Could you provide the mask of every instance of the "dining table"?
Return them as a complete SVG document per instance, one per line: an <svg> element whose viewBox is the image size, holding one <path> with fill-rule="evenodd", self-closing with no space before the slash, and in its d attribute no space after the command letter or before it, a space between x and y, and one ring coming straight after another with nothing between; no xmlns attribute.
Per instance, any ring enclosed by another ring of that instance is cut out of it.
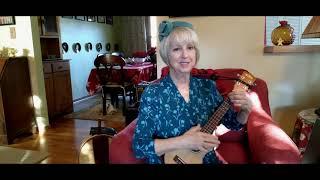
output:
<svg viewBox="0 0 320 180"><path fill-rule="evenodd" d="M124 77L125 81L130 82L131 82L135 85L137 85L142 82L145 82L152 81L153 76L152 75L155 65L150 62L145 62L143 63L131 64L127 64L123 66L124 72L125 70ZM96 68L91 69L87 82L86 87L86 88L89 95L93 95L101 90L101 86L97 72ZM121 76L114 76L112 77L113 81L117 81L117 79Z"/></svg>

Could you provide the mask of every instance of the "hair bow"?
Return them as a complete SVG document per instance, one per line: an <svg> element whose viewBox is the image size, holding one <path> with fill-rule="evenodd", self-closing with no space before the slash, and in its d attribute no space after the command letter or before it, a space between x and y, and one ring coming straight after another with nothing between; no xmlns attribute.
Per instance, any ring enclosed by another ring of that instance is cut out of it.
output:
<svg viewBox="0 0 320 180"><path fill-rule="evenodd" d="M162 41L164 37L167 37L175 27L187 27L193 29L193 28L192 24L188 23L189 22L177 21L172 22L168 21L162 21L159 25L159 30L158 28L159 34L159 40Z"/></svg>

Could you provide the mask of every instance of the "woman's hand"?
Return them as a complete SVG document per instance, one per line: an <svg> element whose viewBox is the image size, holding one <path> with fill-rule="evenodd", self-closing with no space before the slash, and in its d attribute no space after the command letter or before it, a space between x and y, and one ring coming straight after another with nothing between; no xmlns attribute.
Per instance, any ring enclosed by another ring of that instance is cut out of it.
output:
<svg viewBox="0 0 320 180"><path fill-rule="evenodd" d="M252 109L253 104L248 94L244 91L233 91L229 93L228 96L233 104L235 108L240 108L240 110L238 114L237 119L241 124L246 124L248 119L248 117Z"/></svg>
<svg viewBox="0 0 320 180"><path fill-rule="evenodd" d="M233 104L236 108L240 108L240 110L245 112L250 113L252 109L252 103L248 95L245 91L233 91L229 93L228 96Z"/></svg>
<svg viewBox="0 0 320 180"><path fill-rule="evenodd" d="M200 132L201 128L199 124L198 125L193 127L182 135L182 140L185 147L186 148L194 150L198 150L202 151L206 153L218 147L220 143L217 136L213 134L203 133L205 132Z"/></svg>

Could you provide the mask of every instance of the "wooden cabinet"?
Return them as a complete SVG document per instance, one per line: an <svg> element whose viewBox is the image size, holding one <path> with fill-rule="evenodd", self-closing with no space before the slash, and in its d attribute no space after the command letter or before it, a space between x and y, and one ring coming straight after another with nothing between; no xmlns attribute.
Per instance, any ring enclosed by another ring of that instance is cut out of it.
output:
<svg viewBox="0 0 320 180"><path fill-rule="evenodd" d="M73 107L72 90L70 76L70 71L69 60L63 60L59 61L43 61L43 68L45 79L45 84L47 101L48 111L50 121L52 121L55 117L73 112Z"/></svg>
<svg viewBox="0 0 320 180"><path fill-rule="evenodd" d="M40 32L40 40L42 56L44 77L45 84L48 114L50 122L58 116L73 112L73 107L72 90L70 76L70 71L69 60L63 60L62 56L62 52L60 34L60 16L39 16L38 20Z"/></svg>
<svg viewBox="0 0 320 180"><path fill-rule="evenodd" d="M38 22L40 33L40 41L41 45L42 59L45 60L61 59L61 56L62 52L60 46L61 46L60 33L60 28L59 23L60 25L60 20L59 16L39 16L38 18Z"/></svg>
<svg viewBox="0 0 320 180"><path fill-rule="evenodd" d="M16 58L0 59L0 144L9 144L13 143L14 139L23 134L28 133L32 134L32 127L35 123L34 108L33 103L28 61L27 57L18 57Z"/></svg>
<svg viewBox="0 0 320 180"><path fill-rule="evenodd" d="M53 118L55 115L55 107L54 90L53 80L53 76L50 72L50 74L44 74L45 85L46 95L47 102L48 114L49 118Z"/></svg>
<svg viewBox="0 0 320 180"><path fill-rule="evenodd" d="M59 36L59 20L57 16L40 16L41 29L40 34L43 36Z"/></svg>

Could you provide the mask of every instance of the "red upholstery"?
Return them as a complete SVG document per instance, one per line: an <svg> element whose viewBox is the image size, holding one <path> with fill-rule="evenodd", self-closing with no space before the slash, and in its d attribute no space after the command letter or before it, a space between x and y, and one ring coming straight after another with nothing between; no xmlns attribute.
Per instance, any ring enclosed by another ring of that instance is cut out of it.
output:
<svg viewBox="0 0 320 180"><path fill-rule="evenodd" d="M111 164L134 164L143 163L143 160L137 159L133 156L132 146L131 148L133 133L134 133L134 129L136 125L136 120L135 120L129 124L126 128L113 137L110 147L109 155L109 159Z"/></svg>
<svg viewBox="0 0 320 180"><path fill-rule="evenodd" d="M216 131L221 143L217 151L218 157L225 163L235 164L250 163L300 163L300 155L299 150L287 134L272 120L270 111L267 86L264 80L258 78L255 82L256 86L252 88L250 94L254 104L253 109L249 117L246 128L240 131L230 131L223 126L219 126ZM136 121L135 120L114 137L110 145L110 153L109 155L111 163L143 163L143 161L135 158L131 147L132 137ZM195 76L205 78L210 78L212 74L230 77L236 77L244 71L244 69L193 69L191 73ZM225 96L233 89L234 81L218 79L216 81L217 87L220 93ZM161 77L164 77L169 71L168 67L163 68Z"/></svg>
<svg viewBox="0 0 320 180"><path fill-rule="evenodd" d="M244 164L249 162L248 151L248 150L243 144L239 142L235 142L223 141L224 142L220 144L216 151L219 153L219 156L218 156L220 159L223 158L224 163L235 164Z"/></svg>

